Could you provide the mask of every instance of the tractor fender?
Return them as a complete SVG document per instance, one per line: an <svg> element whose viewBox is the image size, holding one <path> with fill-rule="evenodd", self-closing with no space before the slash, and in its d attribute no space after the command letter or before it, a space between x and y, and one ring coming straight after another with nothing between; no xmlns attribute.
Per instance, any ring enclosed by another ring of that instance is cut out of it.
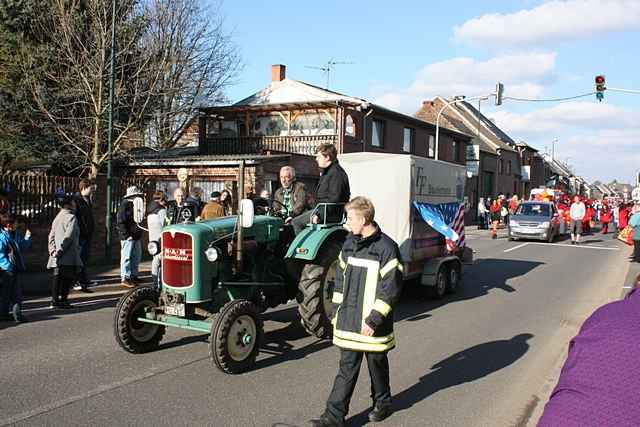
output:
<svg viewBox="0 0 640 427"><path fill-rule="evenodd" d="M436 286L436 277L439 270L442 265L447 264L455 264L461 273L462 271L462 263L458 257L451 255L452 256L439 257L431 258L424 264L421 277L420 284L426 286Z"/></svg>
<svg viewBox="0 0 640 427"><path fill-rule="evenodd" d="M315 259L324 243L330 240L336 240L342 243L347 235L347 230L342 227L322 227L315 225L311 225L310 227L306 227L303 231L299 233L289 247L285 259L296 259L310 261Z"/></svg>

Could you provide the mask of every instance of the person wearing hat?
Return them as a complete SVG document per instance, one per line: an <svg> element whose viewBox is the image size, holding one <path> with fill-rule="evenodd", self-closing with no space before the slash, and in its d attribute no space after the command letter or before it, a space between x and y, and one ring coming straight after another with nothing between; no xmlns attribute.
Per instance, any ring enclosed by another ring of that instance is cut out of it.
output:
<svg viewBox="0 0 640 427"><path fill-rule="evenodd" d="M224 208L220 202L220 197L221 193L217 191L213 191L210 196L210 200L205 206L200 216L201 220L213 219L225 216Z"/></svg>
<svg viewBox="0 0 640 427"><path fill-rule="evenodd" d="M141 244L142 230L136 223L134 219L134 205L133 200L138 197L142 198L144 193L136 186L129 186L123 200L119 207L117 214L117 226L121 242L121 257L120 261L121 277L121 282L122 286L132 288L141 283L138 277L138 270L141 258L142 252Z"/></svg>
<svg viewBox="0 0 640 427"><path fill-rule="evenodd" d="M60 308L64 309L73 308L68 301L69 290L77 280L77 274L82 266L80 243L80 230L75 213L77 205L72 195L60 195L57 199L60 209L52 224L48 239L48 248L49 256L47 268L52 270L52 299L50 308L55 309Z"/></svg>

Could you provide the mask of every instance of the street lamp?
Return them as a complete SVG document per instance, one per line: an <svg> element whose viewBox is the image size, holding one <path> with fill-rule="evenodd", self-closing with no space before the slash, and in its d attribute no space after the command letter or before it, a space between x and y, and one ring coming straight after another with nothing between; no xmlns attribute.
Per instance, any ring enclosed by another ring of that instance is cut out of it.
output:
<svg viewBox="0 0 640 427"><path fill-rule="evenodd" d="M444 106L439 110L436 120L436 124L435 147L435 154L434 156L435 160L439 160L439 124L440 118L445 109L454 104L464 101L469 101L478 100L489 97L488 96L494 95L492 94L489 95L476 96L471 98L457 97L450 101L446 102Z"/></svg>
<svg viewBox="0 0 640 427"><path fill-rule="evenodd" d="M105 255L108 262L111 262L112 248L112 156L113 134L113 122L115 74L116 56L116 18L117 0L112 0L112 23L111 46L111 59L110 74L109 97L108 122L108 137L107 156L106 211L105 224L106 230Z"/></svg>

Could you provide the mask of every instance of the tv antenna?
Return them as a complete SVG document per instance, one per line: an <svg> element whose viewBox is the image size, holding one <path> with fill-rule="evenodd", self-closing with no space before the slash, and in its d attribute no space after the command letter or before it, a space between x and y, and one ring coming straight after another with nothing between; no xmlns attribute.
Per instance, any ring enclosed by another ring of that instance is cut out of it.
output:
<svg viewBox="0 0 640 427"><path fill-rule="evenodd" d="M329 89L330 81L330 74L335 67L335 65L347 65L354 64L354 62L346 61L334 61L332 57L327 63L322 66L305 66L305 68L319 70L325 73L326 79L326 89Z"/></svg>

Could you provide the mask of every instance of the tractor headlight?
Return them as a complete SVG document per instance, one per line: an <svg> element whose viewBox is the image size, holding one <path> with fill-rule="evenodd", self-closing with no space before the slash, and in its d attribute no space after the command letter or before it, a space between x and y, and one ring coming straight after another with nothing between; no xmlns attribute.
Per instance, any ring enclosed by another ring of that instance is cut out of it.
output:
<svg viewBox="0 0 640 427"><path fill-rule="evenodd" d="M219 249L214 246L211 247L210 247L205 251L205 255L208 260L208 261L213 262L217 261L220 256L220 254Z"/></svg>
<svg viewBox="0 0 640 427"><path fill-rule="evenodd" d="M160 253L160 245L158 241L152 241L150 242L149 242L147 247L148 253L152 256L154 256Z"/></svg>

